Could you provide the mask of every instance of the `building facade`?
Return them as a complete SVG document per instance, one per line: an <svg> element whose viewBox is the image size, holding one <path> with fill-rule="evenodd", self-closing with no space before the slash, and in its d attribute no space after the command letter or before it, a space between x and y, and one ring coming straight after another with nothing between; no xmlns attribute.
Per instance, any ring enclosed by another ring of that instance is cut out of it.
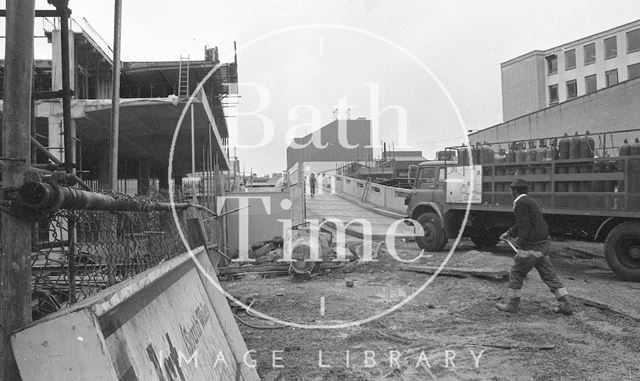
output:
<svg viewBox="0 0 640 381"><path fill-rule="evenodd" d="M626 24L543 51L536 50L502 63L501 68L503 108L503 120L507 121L599 90L622 82L640 77L640 19Z"/></svg>
<svg viewBox="0 0 640 381"><path fill-rule="evenodd" d="M335 163L361 161L373 161L373 148L371 144L371 121L364 118L354 119L337 119L317 130L301 138L295 138L287 149L287 169L291 168L295 164L301 162L316 162Z"/></svg>

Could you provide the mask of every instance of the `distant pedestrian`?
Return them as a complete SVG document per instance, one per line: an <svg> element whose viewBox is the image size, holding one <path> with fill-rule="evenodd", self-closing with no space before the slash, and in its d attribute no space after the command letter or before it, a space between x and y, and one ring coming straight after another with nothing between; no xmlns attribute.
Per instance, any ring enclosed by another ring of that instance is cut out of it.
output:
<svg viewBox="0 0 640 381"><path fill-rule="evenodd" d="M513 313L517 312L521 297L521 291L524 279L531 270L535 267L541 278L546 284L559 302L559 307L554 309L554 312L570 315L572 311L567 290L556 275L548 255L549 249L549 228L543 217L540 206L532 197L528 196L528 183L521 179L515 179L511 185L515 218L515 225L502 235L502 239L514 237L513 243L518 249L511 271L508 285L509 299L507 303L496 304L497 308L503 311Z"/></svg>
<svg viewBox="0 0 640 381"><path fill-rule="evenodd" d="M311 194L311 197L314 197L315 193L316 183L316 178L314 174L312 172L309 179L310 190Z"/></svg>

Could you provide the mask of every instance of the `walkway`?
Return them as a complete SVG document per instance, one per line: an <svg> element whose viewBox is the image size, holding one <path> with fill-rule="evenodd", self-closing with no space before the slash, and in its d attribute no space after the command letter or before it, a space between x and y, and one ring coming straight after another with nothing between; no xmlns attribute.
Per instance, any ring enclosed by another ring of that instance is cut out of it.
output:
<svg viewBox="0 0 640 381"><path fill-rule="evenodd" d="M317 219L321 221L329 219L338 219L345 225L356 219L363 219L368 221L371 226L371 240L381 240L385 239L390 226L398 220L393 218L376 213L353 202L348 201L334 194L318 194L313 197L307 196L306 200L307 212L307 219ZM401 222L393 234L394 238L405 238L414 237L413 228ZM355 237L362 238L363 234L362 224L352 223L346 229L347 234Z"/></svg>

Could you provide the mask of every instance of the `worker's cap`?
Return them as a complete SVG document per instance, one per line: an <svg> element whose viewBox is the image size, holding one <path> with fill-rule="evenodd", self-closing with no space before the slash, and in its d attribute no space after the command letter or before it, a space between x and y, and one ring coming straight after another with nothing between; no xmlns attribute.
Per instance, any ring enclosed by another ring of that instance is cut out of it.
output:
<svg viewBox="0 0 640 381"><path fill-rule="evenodd" d="M510 185L511 188L528 188L528 184L525 180L521 179L514 179L514 180Z"/></svg>

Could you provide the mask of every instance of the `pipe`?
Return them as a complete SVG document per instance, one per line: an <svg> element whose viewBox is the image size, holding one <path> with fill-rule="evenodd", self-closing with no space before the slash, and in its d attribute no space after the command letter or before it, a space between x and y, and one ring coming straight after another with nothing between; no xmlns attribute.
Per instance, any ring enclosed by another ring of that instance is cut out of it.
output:
<svg viewBox="0 0 640 381"><path fill-rule="evenodd" d="M73 153L72 146L74 143L71 125L72 121L71 116L71 95L72 93L70 81L70 60L69 31L69 23L68 0L61 0L55 4L60 15L61 25L61 48L62 52L61 56L62 74L63 125L64 143L64 165L67 173L72 173L73 169Z"/></svg>
<svg viewBox="0 0 640 381"><path fill-rule="evenodd" d="M114 21L114 38L113 61L113 74L112 99L111 120L112 124L111 129L111 133L110 178L110 186L112 191L118 192L118 152L119 130L120 72L121 68L120 56L121 34L121 20L122 4L121 0L115 0Z"/></svg>
<svg viewBox="0 0 640 381"><path fill-rule="evenodd" d="M29 182L20 187L18 194L18 202L24 207L36 211L43 212L58 209L83 210L126 211L171 211L171 203L161 203L157 202L145 203L134 199L124 198L115 198L111 195L88 191L45 183ZM192 206L188 203L174 203L175 209L182 210Z"/></svg>

